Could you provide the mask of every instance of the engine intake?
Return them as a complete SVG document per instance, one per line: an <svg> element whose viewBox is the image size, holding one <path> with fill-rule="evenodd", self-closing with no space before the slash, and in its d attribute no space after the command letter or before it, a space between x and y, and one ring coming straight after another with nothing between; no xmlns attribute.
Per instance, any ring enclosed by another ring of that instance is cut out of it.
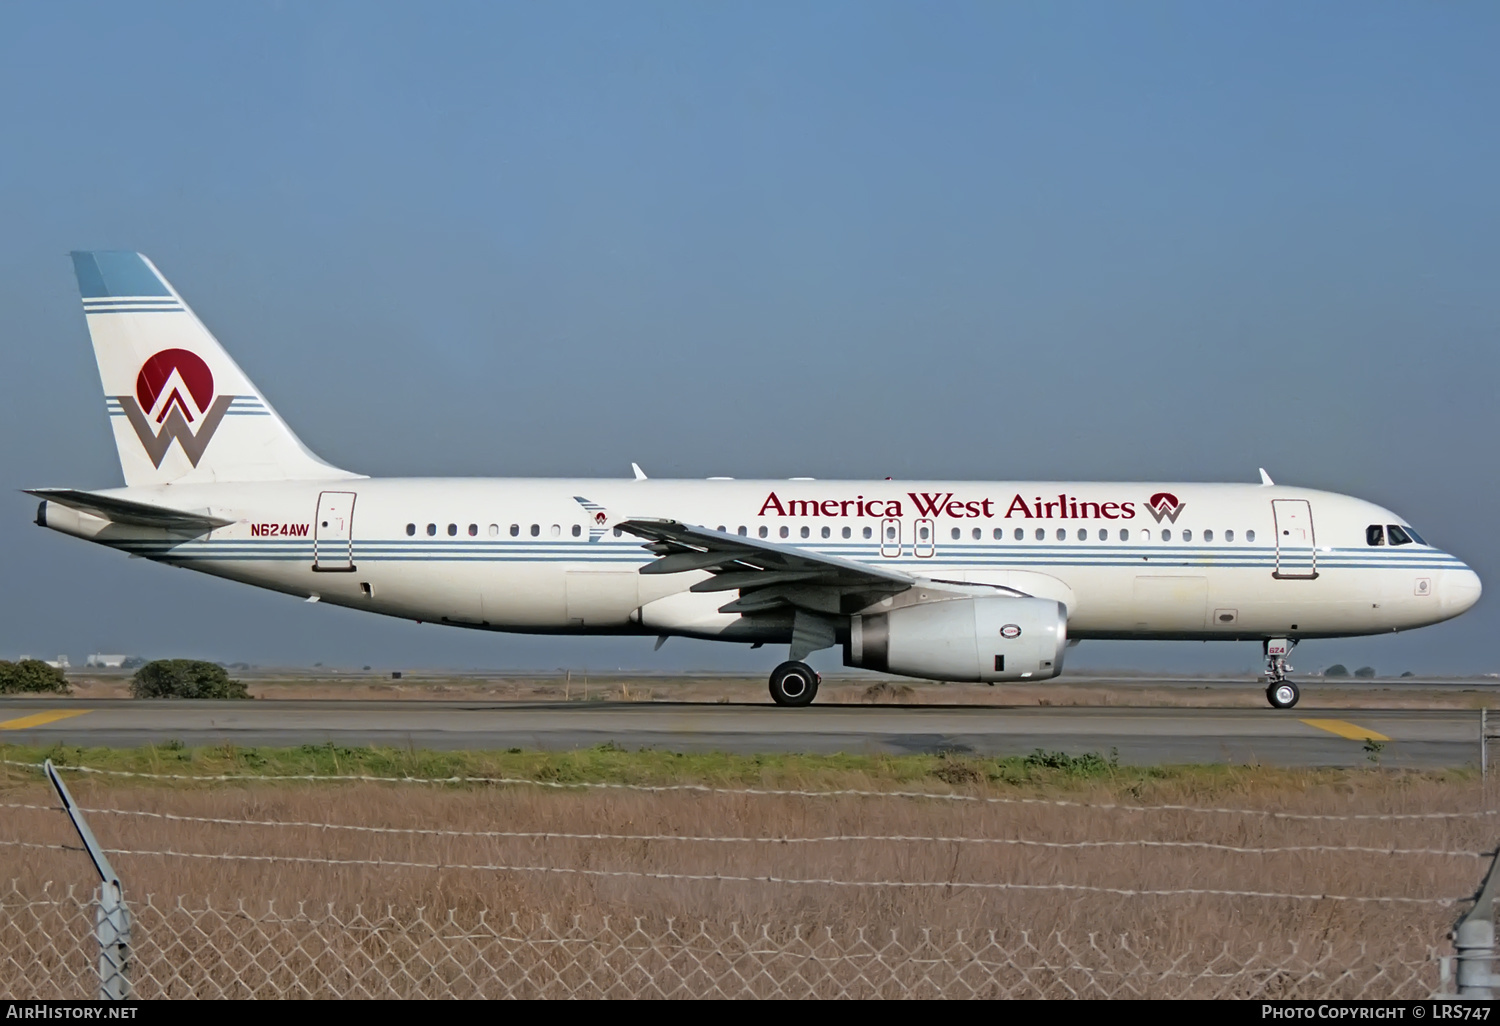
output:
<svg viewBox="0 0 1500 1026"><path fill-rule="evenodd" d="M853 615L844 654L844 665L927 679L975 682L1049 679L1061 673L1067 638L1066 607L1053 600L1015 597L972 597L920 603L882 613Z"/></svg>

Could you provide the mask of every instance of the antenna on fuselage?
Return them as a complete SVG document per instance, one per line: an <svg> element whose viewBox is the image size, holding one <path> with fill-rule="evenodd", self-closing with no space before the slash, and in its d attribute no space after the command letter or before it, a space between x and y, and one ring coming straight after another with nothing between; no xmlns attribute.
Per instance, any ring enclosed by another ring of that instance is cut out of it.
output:
<svg viewBox="0 0 1500 1026"><path fill-rule="evenodd" d="M637 463L632 462L631 465L635 480L646 480L647 476Z"/></svg>
<svg viewBox="0 0 1500 1026"><path fill-rule="evenodd" d="M1271 486L1275 484L1267 472L1264 468L1259 468L1262 486Z"/></svg>

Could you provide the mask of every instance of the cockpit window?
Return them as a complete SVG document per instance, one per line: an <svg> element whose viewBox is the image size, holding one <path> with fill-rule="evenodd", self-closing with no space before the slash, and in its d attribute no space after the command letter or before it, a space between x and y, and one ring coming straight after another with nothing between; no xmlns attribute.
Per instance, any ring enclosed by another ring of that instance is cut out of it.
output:
<svg viewBox="0 0 1500 1026"><path fill-rule="evenodd" d="M1387 532L1391 546L1403 545L1412 543L1412 539L1402 527L1398 525L1387 525Z"/></svg>
<svg viewBox="0 0 1500 1026"><path fill-rule="evenodd" d="M1372 546L1380 546L1385 544L1383 525L1375 524L1366 527L1366 533L1367 545Z"/></svg>
<svg viewBox="0 0 1500 1026"><path fill-rule="evenodd" d="M1422 537L1413 529L1408 526L1404 526L1403 529L1416 544L1423 545L1428 545Z"/></svg>

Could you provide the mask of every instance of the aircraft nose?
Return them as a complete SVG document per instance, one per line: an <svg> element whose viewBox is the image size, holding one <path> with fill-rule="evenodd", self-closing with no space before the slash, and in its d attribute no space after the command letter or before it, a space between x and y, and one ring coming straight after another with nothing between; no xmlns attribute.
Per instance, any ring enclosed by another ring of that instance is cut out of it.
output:
<svg viewBox="0 0 1500 1026"><path fill-rule="evenodd" d="M1473 606L1481 596L1482 588L1479 576L1469 568L1461 570L1450 570L1445 573L1442 583L1441 601L1444 612L1451 616L1460 614Z"/></svg>

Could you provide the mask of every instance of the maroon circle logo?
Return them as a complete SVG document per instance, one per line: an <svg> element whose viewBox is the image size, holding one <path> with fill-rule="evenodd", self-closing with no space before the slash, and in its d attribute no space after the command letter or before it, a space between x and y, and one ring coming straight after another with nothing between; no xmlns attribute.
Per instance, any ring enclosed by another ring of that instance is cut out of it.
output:
<svg viewBox="0 0 1500 1026"><path fill-rule="evenodd" d="M136 385L136 396L142 410L149 413L157 411L157 405L171 381L174 370L195 408L191 409L179 390L174 387L165 396L165 403L154 419L160 424L174 404L180 409L189 423L208 410L214 396L214 383L211 371L201 357L186 349L168 349L157 353L147 360L138 374Z"/></svg>
<svg viewBox="0 0 1500 1026"><path fill-rule="evenodd" d="M1020 626L1015 624L1007 624L1000 628L999 634L1003 638L1010 640L1017 638L1022 634L1022 630Z"/></svg>

